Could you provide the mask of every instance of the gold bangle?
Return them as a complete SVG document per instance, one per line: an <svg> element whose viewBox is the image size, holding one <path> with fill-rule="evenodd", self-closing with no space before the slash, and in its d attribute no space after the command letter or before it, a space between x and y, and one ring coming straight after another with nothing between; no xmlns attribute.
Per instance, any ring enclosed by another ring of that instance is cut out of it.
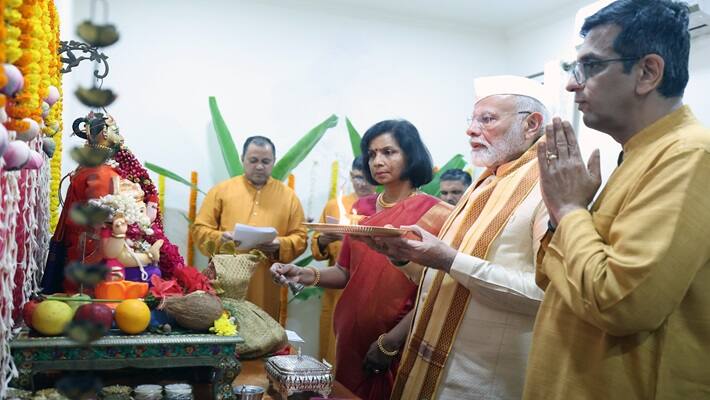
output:
<svg viewBox="0 0 710 400"><path fill-rule="evenodd" d="M386 334L383 333L378 337L377 342L378 349L385 355L390 357L394 357L395 356L399 353L399 349L394 349L396 350L390 351L386 350L382 342Z"/></svg>
<svg viewBox="0 0 710 400"><path fill-rule="evenodd" d="M315 275L315 279L313 283L308 286L317 286L320 281L320 275L321 277L320 271L319 269L315 267L310 266L306 268L313 270L311 271L313 271Z"/></svg>

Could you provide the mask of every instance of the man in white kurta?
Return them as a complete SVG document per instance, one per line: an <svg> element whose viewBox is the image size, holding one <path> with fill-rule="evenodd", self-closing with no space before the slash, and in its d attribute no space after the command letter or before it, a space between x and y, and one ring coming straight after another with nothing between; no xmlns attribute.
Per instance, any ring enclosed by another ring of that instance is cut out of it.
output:
<svg viewBox="0 0 710 400"><path fill-rule="evenodd" d="M528 353L536 311L544 293L535 283L536 254L547 229L548 217L539 189L536 144L541 135L547 112L539 98L543 98L540 84L518 77L495 77L476 80L477 99L471 124L467 132L470 139L474 164L486 167L486 171L468 190L447 222L438 239L415 227L422 237L421 241L398 238L375 238L371 245L400 264L406 260L429 267L422 272L415 321L407 342L392 397L396 399L517 399L521 397Z"/></svg>

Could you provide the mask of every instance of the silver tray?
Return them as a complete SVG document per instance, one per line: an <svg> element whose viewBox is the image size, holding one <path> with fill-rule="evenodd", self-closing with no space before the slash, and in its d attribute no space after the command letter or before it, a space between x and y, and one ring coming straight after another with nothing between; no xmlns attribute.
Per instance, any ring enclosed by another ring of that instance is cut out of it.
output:
<svg viewBox="0 0 710 400"><path fill-rule="evenodd" d="M280 393L283 398L299 392L314 392L318 393L323 397L328 397L332 390L333 376L332 366L326 363L320 362L313 357L301 355L285 355L283 356L276 356L268 358L265 364L265 368L270 382L274 389Z"/></svg>

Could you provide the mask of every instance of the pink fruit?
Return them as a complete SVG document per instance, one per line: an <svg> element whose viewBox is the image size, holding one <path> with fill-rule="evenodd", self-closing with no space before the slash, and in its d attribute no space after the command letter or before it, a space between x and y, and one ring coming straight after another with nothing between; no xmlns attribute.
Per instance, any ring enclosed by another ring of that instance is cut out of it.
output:
<svg viewBox="0 0 710 400"><path fill-rule="evenodd" d="M28 124L28 128L25 130L17 132L17 138L24 141L28 142L37 137L41 130L39 124L34 120L30 118L24 118L22 120Z"/></svg>
<svg viewBox="0 0 710 400"><path fill-rule="evenodd" d="M74 321L86 321L100 324L106 332L110 329L113 321L113 314L111 308L101 303L91 303L82 305L78 308L74 316Z"/></svg>
<svg viewBox="0 0 710 400"><path fill-rule="evenodd" d="M49 86L48 91L49 89L49 92L47 96L44 100L50 107L54 105L56 103L60 96L59 90L54 86Z"/></svg>
<svg viewBox="0 0 710 400"><path fill-rule="evenodd" d="M0 156L2 156L8 144L9 140L9 135L6 129L2 123L0 123Z"/></svg>
<svg viewBox="0 0 710 400"><path fill-rule="evenodd" d="M4 170L17 170L22 168L30 159L30 149L26 142L16 140L10 142L7 146L3 155L3 158L5 162Z"/></svg>
<svg viewBox="0 0 710 400"><path fill-rule="evenodd" d="M44 162L44 158L41 153L38 152L33 150L30 150L30 158L23 168L25 169L32 170L40 169L43 166Z"/></svg>
<svg viewBox="0 0 710 400"><path fill-rule="evenodd" d="M7 82L5 86L0 89L0 91L10 97L12 97L19 91L23 88L24 84L24 78L20 70L15 66L11 64L6 63L2 65L7 78Z"/></svg>

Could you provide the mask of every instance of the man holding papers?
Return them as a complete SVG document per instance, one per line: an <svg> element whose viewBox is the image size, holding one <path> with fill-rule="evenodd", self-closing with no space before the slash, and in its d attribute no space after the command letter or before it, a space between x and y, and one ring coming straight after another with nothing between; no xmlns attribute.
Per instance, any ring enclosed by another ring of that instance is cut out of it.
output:
<svg viewBox="0 0 710 400"><path fill-rule="evenodd" d="M193 239L202 253L209 257L206 244L210 241L231 240L236 223L260 227L274 227L278 236L272 241L255 247L265 252L272 260L288 264L305 251L307 242L306 229L301 225L304 221L304 213L300 202L293 190L270 177L275 159L275 147L268 138L260 136L248 137L245 142L242 154L244 174L219 183L209 191L203 202L192 228ZM255 271L250 283L247 299L263 309L278 321L279 314L279 287L272 281L268 268Z"/></svg>

